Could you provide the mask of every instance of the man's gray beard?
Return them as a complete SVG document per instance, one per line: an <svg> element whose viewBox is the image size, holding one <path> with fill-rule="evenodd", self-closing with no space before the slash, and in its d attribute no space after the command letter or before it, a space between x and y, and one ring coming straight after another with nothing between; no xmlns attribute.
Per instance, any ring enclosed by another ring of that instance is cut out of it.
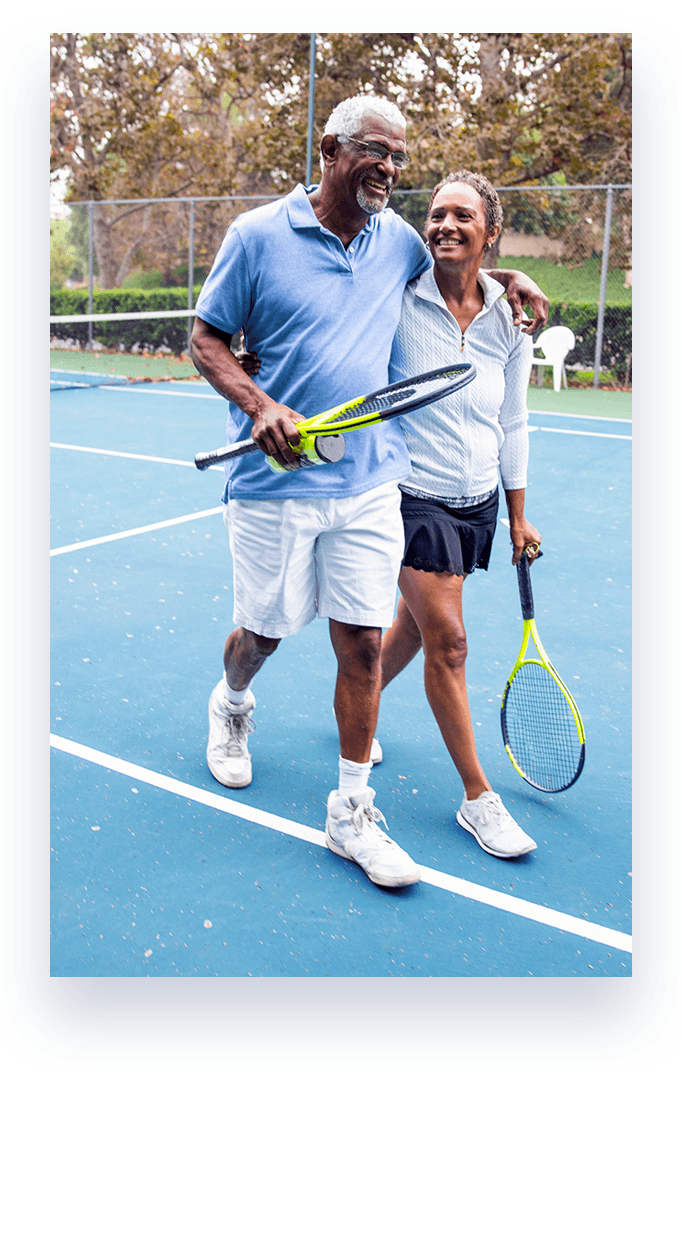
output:
<svg viewBox="0 0 682 1234"><path fill-rule="evenodd" d="M369 214L379 213L384 209L388 202L392 190L390 188L379 205L375 199L371 199L365 195L363 188L360 186L357 191L356 198L362 210Z"/></svg>

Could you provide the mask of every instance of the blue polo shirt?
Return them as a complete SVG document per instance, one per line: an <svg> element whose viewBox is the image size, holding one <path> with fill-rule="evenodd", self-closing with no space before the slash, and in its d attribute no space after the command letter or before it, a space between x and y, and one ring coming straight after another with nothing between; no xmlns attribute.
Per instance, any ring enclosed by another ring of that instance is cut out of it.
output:
<svg viewBox="0 0 682 1234"><path fill-rule="evenodd" d="M247 348L257 352L262 365L256 382L273 399L308 417L389 384L388 365L406 283L428 268L431 260L418 234L389 208L371 217L346 250L338 237L320 224L308 200L308 191L300 184L286 197L243 214L230 225L195 308L201 319L232 336L243 328ZM260 452L227 463L224 502L230 497L265 499L304 496L338 497L358 494L391 480L403 479L411 469L403 435L395 420L346 435L346 455L341 462L284 474L274 473ZM226 436L229 443L250 438L253 421L230 402Z"/></svg>

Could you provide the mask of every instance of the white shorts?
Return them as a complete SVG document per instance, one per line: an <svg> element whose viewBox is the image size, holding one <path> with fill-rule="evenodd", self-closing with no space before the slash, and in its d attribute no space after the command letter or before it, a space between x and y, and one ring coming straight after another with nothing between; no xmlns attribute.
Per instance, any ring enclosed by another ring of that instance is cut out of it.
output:
<svg viewBox="0 0 682 1234"><path fill-rule="evenodd" d="M234 623L264 637L281 638L294 634L317 617L330 618L346 624L373 627L391 626L394 616L396 587L405 543L400 509L401 495L396 482L391 482L354 497L269 500L230 499L222 516L229 531L234 573Z"/></svg>

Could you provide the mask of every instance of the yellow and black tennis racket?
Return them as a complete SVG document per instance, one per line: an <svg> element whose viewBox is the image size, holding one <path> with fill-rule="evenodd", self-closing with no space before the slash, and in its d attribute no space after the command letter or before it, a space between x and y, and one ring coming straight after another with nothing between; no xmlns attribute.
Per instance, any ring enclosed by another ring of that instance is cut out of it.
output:
<svg viewBox="0 0 682 1234"><path fill-rule="evenodd" d="M338 437L344 433L369 426L423 407L458 390L473 380L477 372L472 363L459 363L422 374L393 384L371 394L362 396L303 421L297 422L300 444L290 447L309 462L337 461L345 453L345 443L323 440ZM194 461L197 468L203 470L216 463L258 450L256 443L250 439L222 447L211 452L197 454Z"/></svg>
<svg viewBox="0 0 682 1234"><path fill-rule="evenodd" d="M583 770L585 755L585 736L582 720L576 704L545 652L536 629L530 574L530 565L526 548L517 565L518 584L524 625L522 642L518 657L505 687L501 710L501 723L504 745L515 769L528 784L541 791L551 793L564 791L574 784ZM534 544L535 557L543 556ZM527 653L532 639L531 653Z"/></svg>

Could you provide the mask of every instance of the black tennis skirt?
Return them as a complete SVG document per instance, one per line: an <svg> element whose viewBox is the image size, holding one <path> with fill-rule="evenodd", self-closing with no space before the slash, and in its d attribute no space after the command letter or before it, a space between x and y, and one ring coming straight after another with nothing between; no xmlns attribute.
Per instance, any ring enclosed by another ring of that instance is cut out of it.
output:
<svg viewBox="0 0 682 1234"><path fill-rule="evenodd" d="M497 489L492 496L477 505L457 509L444 505L436 499L415 497L402 492L401 510L405 534L405 548L402 564L417 570L465 575L471 574L477 567L487 571L497 522L499 495Z"/></svg>

